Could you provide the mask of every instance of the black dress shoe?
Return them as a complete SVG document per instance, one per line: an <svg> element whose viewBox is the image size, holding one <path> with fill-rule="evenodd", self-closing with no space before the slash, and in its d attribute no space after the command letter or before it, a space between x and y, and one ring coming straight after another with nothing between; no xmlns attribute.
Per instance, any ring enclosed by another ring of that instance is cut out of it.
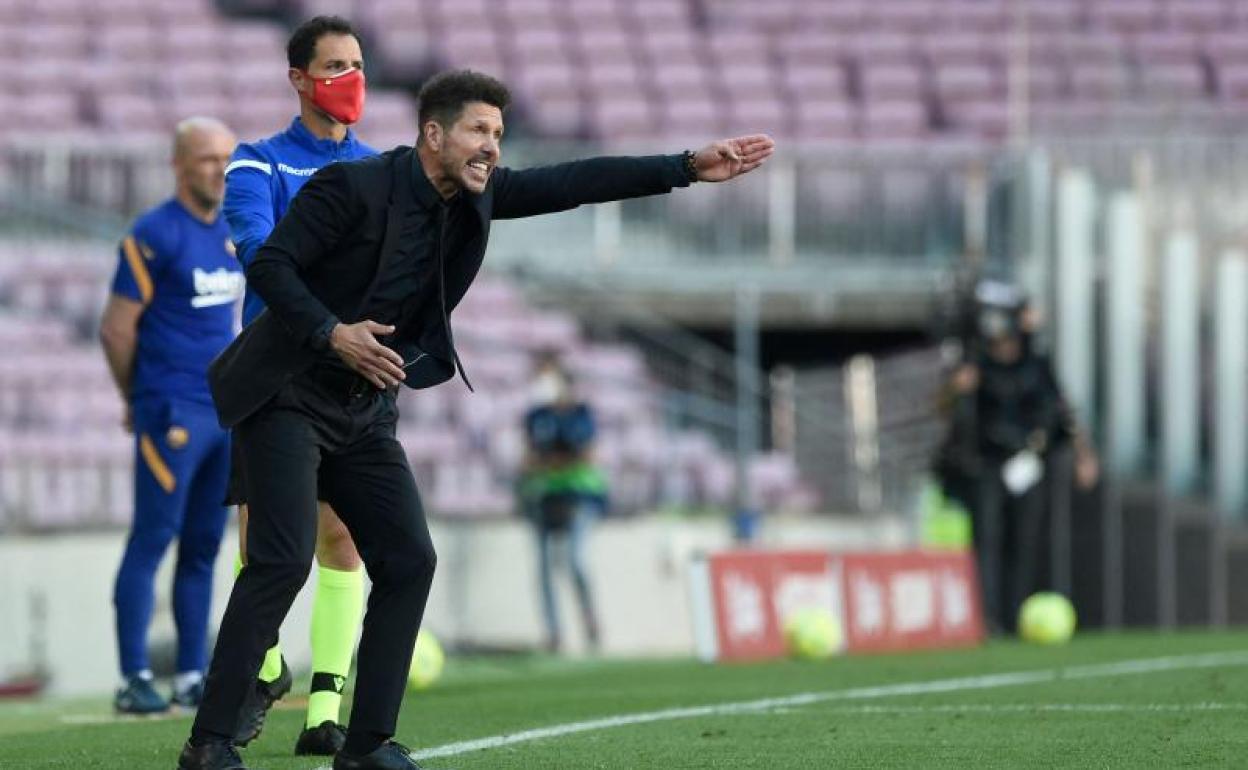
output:
<svg viewBox="0 0 1248 770"><path fill-rule="evenodd" d="M264 725L268 710L291 690L293 685L293 675L283 656L279 677L271 683L257 679L252 690L248 695L240 711L234 742L237 746L244 747L260 735Z"/></svg>
<svg viewBox="0 0 1248 770"><path fill-rule="evenodd" d="M344 727L330 720L326 720L316 727L304 729L298 738L295 748L295 754L301 756L313 755L320 756L333 756L341 750L345 742L346 732Z"/></svg>
<svg viewBox="0 0 1248 770"><path fill-rule="evenodd" d="M339 752L335 757L333 764L333 770L421 770L421 766L410 756L410 751L405 747L393 741L387 741L374 751L366 755L358 757Z"/></svg>
<svg viewBox="0 0 1248 770"><path fill-rule="evenodd" d="M178 770L247 770L239 754L231 744L226 742L212 742L193 747L189 741L184 747L180 755L178 763Z"/></svg>

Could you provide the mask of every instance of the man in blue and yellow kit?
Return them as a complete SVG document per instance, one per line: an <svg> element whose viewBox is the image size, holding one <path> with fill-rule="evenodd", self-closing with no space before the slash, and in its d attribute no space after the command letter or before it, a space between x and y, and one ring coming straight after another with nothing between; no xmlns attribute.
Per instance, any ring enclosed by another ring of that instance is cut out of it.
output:
<svg viewBox="0 0 1248 770"><path fill-rule="evenodd" d="M364 100L363 56L357 34L346 19L321 15L305 22L293 32L287 47L289 78L299 97L300 113L284 131L257 142L240 144L228 168L224 209L242 264L248 264L305 182L320 168L335 161L359 159L377 152L359 141L348 127L361 117ZM317 546L317 581L311 620L312 680L305 726L295 745L296 755L333 755L342 747L346 733L339 721L342 688L349 670L363 606L363 579L360 556L345 526L324 501L318 513ZM291 689L291 675L276 644L265 656L256 687L243 708L236 743L244 746L260 734L267 709ZM235 458L228 502L240 504L240 527L246 532L247 510L239 461ZM262 299L249 289L244 304L243 324L249 323L265 309Z"/></svg>
<svg viewBox="0 0 1248 770"><path fill-rule="evenodd" d="M173 607L178 639L177 668L171 701L194 709L202 695L213 570L227 516L223 500L229 469L229 435L219 427L206 379L209 362L235 338L235 311L245 283L220 207L224 193L224 170L236 143L233 133L215 118L190 118L176 127L173 155L176 196L139 217L121 244L119 262L101 324L101 339L109 366L126 406L126 428L135 434L135 515L116 583L114 598L123 687L116 693L115 708L125 714L164 712L170 703L155 689L148 660L147 637L154 601L154 575L169 545L177 538L178 550L173 589Z"/></svg>

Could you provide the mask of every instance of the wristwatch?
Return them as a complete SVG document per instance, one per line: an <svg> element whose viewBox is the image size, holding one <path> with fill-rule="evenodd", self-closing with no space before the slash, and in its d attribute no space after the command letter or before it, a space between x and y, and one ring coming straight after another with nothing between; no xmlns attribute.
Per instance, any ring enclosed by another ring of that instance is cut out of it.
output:
<svg viewBox="0 0 1248 770"><path fill-rule="evenodd" d="M692 184L698 181L698 174L696 164L696 154L690 150L685 150L682 154L682 162L686 177L688 182Z"/></svg>

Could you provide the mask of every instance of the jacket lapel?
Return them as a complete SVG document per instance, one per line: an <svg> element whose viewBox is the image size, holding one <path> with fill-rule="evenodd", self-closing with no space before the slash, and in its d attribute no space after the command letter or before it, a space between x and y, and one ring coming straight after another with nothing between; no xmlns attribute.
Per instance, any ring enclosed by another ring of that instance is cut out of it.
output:
<svg viewBox="0 0 1248 770"><path fill-rule="evenodd" d="M413 201L410 180L405 178L405 171L410 168L413 161L412 154L414 150L409 150L394 153L390 166L390 191L384 236L376 270L355 312L355 318L360 320L371 298L388 263L392 258L398 247L398 239L401 233L403 218Z"/></svg>

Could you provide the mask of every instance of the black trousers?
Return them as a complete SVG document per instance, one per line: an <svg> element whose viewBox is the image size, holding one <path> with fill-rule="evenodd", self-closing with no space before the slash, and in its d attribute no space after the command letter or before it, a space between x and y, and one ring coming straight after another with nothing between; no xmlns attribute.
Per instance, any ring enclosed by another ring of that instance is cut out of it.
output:
<svg viewBox="0 0 1248 770"><path fill-rule="evenodd" d="M971 508L973 535L983 599L983 610L991 631L1011 633L1015 630L1018 610L1025 599L1036 590L1038 561L1042 547L1041 543L1046 482L1042 481L1020 496L1011 495L1001 480L1001 465L989 464L976 485L976 493Z"/></svg>
<svg viewBox="0 0 1248 770"><path fill-rule="evenodd" d="M436 560L419 495L404 452L395 437L396 410L394 395L367 387L352 395L329 390L307 375L286 386L272 401L237 427L250 513L246 547L248 559L233 588L219 632L201 704L192 729L193 739L208 740L232 739L244 699L253 687L265 652L276 640L279 627L309 573L315 551L318 491L331 504L350 531L372 581L358 654L356 690L349 731L389 737L394 734L416 637L431 586Z"/></svg>

